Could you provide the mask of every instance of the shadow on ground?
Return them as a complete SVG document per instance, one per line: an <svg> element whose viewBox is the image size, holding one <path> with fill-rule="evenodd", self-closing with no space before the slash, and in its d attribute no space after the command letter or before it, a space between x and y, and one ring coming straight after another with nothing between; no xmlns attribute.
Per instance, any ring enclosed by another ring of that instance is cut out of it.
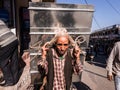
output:
<svg viewBox="0 0 120 90"><path fill-rule="evenodd" d="M84 83L82 82L73 82L73 83L77 89L78 90L91 90L93 89L89 89L91 88Z"/></svg>
<svg viewBox="0 0 120 90"><path fill-rule="evenodd" d="M91 90L93 89L89 89L91 88L84 83L82 82L73 82L73 83L72 87L75 88L71 90L77 90L75 89L80 90ZM41 85L34 85L34 90L39 90L40 86Z"/></svg>

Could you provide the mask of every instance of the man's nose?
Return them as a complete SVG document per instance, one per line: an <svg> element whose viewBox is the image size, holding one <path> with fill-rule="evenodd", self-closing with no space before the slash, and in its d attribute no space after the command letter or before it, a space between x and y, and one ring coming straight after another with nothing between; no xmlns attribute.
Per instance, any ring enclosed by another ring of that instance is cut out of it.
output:
<svg viewBox="0 0 120 90"><path fill-rule="evenodd" d="M61 50L64 50L65 48L65 46L63 44L61 47Z"/></svg>

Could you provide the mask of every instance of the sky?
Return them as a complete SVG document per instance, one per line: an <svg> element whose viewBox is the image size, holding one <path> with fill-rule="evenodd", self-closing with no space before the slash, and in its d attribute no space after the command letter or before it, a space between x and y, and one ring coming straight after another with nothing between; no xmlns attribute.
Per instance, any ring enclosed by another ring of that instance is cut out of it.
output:
<svg viewBox="0 0 120 90"><path fill-rule="evenodd" d="M86 4L86 2L89 4L94 6L94 11L93 15L94 17L92 21L92 25L91 30L93 32L103 28L117 24L120 24L120 0L56 0L57 3L73 4Z"/></svg>

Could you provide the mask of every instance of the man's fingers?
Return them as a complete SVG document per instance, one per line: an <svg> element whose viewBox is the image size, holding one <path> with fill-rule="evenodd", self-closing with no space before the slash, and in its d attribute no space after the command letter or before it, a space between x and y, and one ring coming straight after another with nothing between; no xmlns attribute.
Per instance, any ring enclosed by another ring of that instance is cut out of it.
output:
<svg viewBox="0 0 120 90"><path fill-rule="evenodd" d="M22 56L23 61L24 60L28 58L29 56L29 52L24 52Z"/></svg>
<svg viewBox="0 0 120 90"><path fill-rule="evenodd" d="M48 48L45 46L49 45L49 42L46 42L43 46L43 48Z"/></svg>
<svg viewBox="0 0 120 90"><path fill-rule="evenodd" d="M107 76L108 80L112 81L113 80L113 76L111 75L109 75Z"/></svg>

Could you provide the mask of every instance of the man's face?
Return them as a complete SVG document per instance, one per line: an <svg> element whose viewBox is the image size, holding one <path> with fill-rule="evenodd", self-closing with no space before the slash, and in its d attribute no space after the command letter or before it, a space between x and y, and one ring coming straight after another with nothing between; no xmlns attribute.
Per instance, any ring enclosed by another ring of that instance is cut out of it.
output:
<svg viewBox="0 0 120 90"><path fill-rule="evenodd" d="M67 37L63 36L61 37L60 37L57 39L56 46L57 51L59 55L64 55L69 46L69 41Z"/></svg>

